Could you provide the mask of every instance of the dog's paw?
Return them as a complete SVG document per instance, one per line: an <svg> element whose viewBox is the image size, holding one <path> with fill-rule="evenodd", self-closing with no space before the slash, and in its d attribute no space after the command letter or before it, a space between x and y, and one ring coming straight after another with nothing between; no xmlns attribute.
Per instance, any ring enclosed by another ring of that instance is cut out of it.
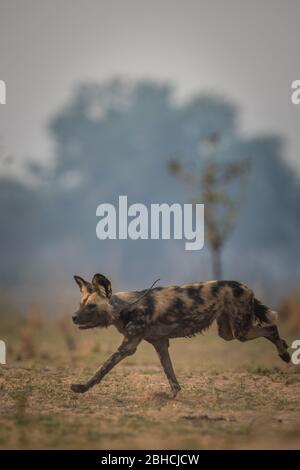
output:
<svg viewBox="0 0 300 470"><path fill-rule="evenodd" d="M172 398L176 398L177 394L180 392L181 388L179 385L174 385L171 390L171 396Z"/></svg>
<svg viewBox="0 0 300 470"><path fill-rule="evenodd" d="M280 354L280 357L284 362L289 363L291 359L291 358L288 352L283 352L285 353Z"/></svg>
<svg viewBox="0 0 300 470"><path fill-rule="evenodd" d="M283 338L282 341L283 345L287 350L289 347L287 343Z"/></svg>
<svg viewBox="0 0 300 470"><path fill-rule="evenodd" d="M88 387L84 384L72 384L71 387L70 387L73 392L78 393L85 393L88 389Z"/></svg>

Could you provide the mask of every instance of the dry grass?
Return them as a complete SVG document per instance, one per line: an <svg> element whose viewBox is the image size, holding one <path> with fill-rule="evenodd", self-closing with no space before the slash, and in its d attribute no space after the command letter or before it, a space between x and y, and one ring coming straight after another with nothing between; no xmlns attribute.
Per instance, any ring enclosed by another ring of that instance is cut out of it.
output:
<svg viewBox="0 0 300 470"><path fill-rule="evenodd" d="M69 390L70 383L86 380L116 348L122 338L113 329L79 332L65 321L38 321L41 315L32 315L29 319L2 323L1 338L7 341L8 349L8 366L0 366L0 387L1 399L0 422L0 448L96 448L124 449L133 448L198 448L300 448L300 366L285 365L281 362L271 344L262 339L244 344L233 342L227 343L217 337L213 330L206 335L172 342L171 354L182 390L176 399L170 398L168 385L160 367L154 351L150 345L142 344L136 354L117 366L100 384L84 395L77 395ZM21 328L26 330L32 347L27 355Z"/></svg>

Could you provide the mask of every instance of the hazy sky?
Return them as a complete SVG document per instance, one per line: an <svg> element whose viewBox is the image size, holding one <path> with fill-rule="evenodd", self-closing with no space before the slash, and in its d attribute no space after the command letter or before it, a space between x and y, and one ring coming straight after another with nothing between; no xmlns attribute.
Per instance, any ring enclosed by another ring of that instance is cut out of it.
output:
<svg viewBox="0 0 300 470"><path fill-rule="evenodd" d="M300 149L300 106L292 105L290 98L292 81L300 78L300 0L294 0L117 0L0 0L0 78L7 83L7 105L0 105L0 134L4 149L0 153L13 155L16 167L27 159L48 160L53 157L46 125L48 120L68 99L74 86L78 81L89 80L102 81L112 76L119 75L134 78L151 78L170 81L177 85L181 98L198 91L218 92L234 100L241 108L243 130L247 133L275 132L286 138L288 159L300 169L299 153Z"/></svg>

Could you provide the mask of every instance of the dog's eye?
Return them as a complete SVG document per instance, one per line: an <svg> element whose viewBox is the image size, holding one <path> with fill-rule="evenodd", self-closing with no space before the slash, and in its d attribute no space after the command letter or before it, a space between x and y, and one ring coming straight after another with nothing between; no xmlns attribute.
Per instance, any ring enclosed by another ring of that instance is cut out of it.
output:
<svg viewBox="0 0 300 470"><path fill-rule="evenodd" d="M90 310L91 310L95 308L96 306L96 304L89 304L85 307Z"/></svg>

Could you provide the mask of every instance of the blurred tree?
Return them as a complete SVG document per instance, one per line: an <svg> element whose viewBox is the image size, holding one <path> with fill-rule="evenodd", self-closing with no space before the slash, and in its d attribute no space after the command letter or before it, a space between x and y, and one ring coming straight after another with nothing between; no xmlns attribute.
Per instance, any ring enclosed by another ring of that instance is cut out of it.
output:
<svg viewBox="0 0 300 470"><path fill-rule="evenodd" d="M50 284L57 283L60 290L62 285L71 287L72 274L79 272L89 275L99 271L113 275L126 287L143 288L156 272L169 284L208 275L206 267L207 248L200 253L185 252L184 244L176 241L99 241L96 237L96 206L102 202L117 203L118 194L127 194L129 202L154 203L179 201L186 199L185 188L190 188L194 200L203 202L203 179L207 171L206 191L210 196L219 191L220 204L211 203L213 214L225 211L227 217L220 236L216 231L214 244L219 244L219 237L228 241L222 245L222 263L228 277L241 278L250 283L270 284L273 293L275 284L280 291L288 283L300 281L300 256L299 243L300 221L300 195L299 178L283 158L284 151L281 140L276 136L257 136L246 138L240 133L237 109L233 104L216 95L198 95L185 102L176 103L171 86L153 81L132 82L124 80L112 80L102 84L87 83L79 85L71 95L69 102L54 115L48 126L54 143L55 162L44 171L35 165L28 168L36 184L31 186L4 176L4 170L0 179L0 210L1 216L0 245L1 252L0 279L3 288L27 281L27 286L47 285L47 291L53 298ZM235 176L242 159L251 159L242 211L234 204L241 201L242 175ZM174 168L184 168L185 186L180 184L168 171L167 162L171 156L186 156L181 162L177 157ZM216 134L217 138L215 145L210 146L207 136ZM210 177L211 167L217 168L215 179ZM199 257L204 261L199 267Z"/></svg>
<svg viewBox="0 0 300 470"><path fill-rule="evenodd" d="M219 163L216 158L219 135L213 132L206 140L209 151L204 165L200 171L200 176L193 170L185 170L180 161L172 159L169 163L169 171L180 179L185 183L192 185L194 191L200 192L200 196L193 198L192 202L205 204L205 229L206 235L212 256L212 271L214 279L221 279L223 274L221 254L224 245L231 233L235 225L241 203L246 173L249 165L249 160L242 160L238 162L233 162ZM236 195L232 194L232 182L237 182L239 186L239 190Z"/></svg>

